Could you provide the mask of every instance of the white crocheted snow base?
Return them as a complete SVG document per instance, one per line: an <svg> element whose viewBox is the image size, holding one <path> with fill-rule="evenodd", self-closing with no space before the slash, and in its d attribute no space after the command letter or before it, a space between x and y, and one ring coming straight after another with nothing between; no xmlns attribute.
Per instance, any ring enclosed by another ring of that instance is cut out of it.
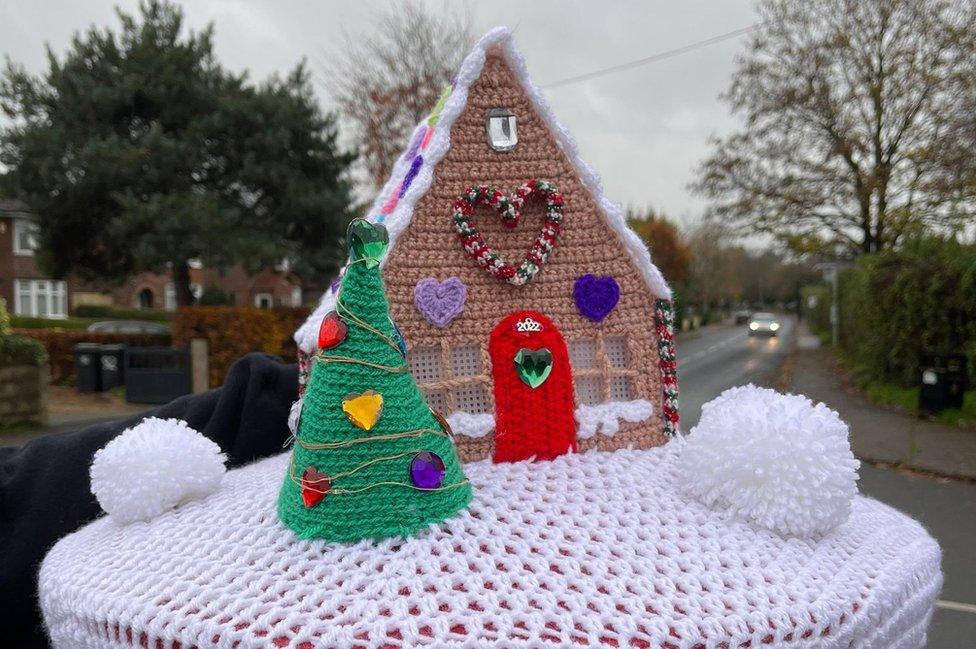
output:
<svg viewBox="0 0 976 649"><path fill-rule="evenodd" d="M203 501L191 502L150 522L121 526L105 517L60 541L45 558L39 576L40 602L55 647L205 646L236 647L632 647L683 649L727 647L912 648L924 646L927 626L941 585L940 548L918 523L877 501L857 496L849 521L819 540L784 538L726 517L679 495L674 483L675 443L651 450L569 455L550 462L495 465L483 461L465 466L476 496L469 510L410 539L345 545L299 540L279 523L273 510L288 458L285 454L227 473L219 491Z"/></svg>

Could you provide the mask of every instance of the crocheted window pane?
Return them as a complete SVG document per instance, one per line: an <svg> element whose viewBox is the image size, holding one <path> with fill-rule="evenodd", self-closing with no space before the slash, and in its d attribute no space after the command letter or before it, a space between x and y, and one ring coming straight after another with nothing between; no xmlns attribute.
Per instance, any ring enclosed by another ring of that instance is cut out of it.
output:
<svg viewBox="0 0 976 649"><path fill-rule="evenodd" d="M607 358L611 368L618 369L625 369L629 367L630 363L630 356L626 338L622 337L609 337L604 340Z"/></svg>
<svg viewBox="0 0 976 649"><path fill-rule="evenodd" d="M454 394L457 408L457 410L472 414L480 414L490 412L487 390L480 382L462 386L456 389Z"/></svg>
<svg viewBox="0 0 976 649"><path fill-rule="evenodd" d="M597 346L595 340L582 339L569 342L569 350L570 362L573 369L591 369L596 367Z"/></svg>
<svg viewBox="0 0 976 649"><path fill-rule="evenodd" d="M455 376L472 376L482 374L482 360L481 349L479 345L463 345L451 349L451 357L452 369Z"/></svg>
<svg viewBox="0 0 976 649"><path fill-rule="evenodd" d="M575 379L575 383L579 402L584 405L594 405L602 402L602 378L595 376L588 376L584 377L579 377Z"/></svg>
<svg viewBox="0 0 976 649"><path fill-rule="evenodd" d="M443 412L447 412L447 398L445 390L427 390L422 390L426 398L428 405L438 411Z"/></svg>
<svg viewBox="0 0 976 649"><path fill-rule="evenodd" d="M441 379L443 375L443 371L441 359L441 351L440 347L417 347L410 351L408 359L409 367L410 372L418 383L425 383L435 381Z"/></svg>
<svg viewBox="0 0 976 649"><path fill-rule="evenodd" d="M615 376L610 379L610 396L612 401L628 401L633 399L633 392L630 379L627 377Z"/></svg>

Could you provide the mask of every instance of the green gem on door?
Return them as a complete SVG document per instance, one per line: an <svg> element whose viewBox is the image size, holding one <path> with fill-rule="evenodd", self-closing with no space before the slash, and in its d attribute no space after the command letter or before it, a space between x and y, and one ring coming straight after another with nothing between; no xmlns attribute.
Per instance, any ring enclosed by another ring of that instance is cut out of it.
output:
<svg viewBox="0 0 976 649"><path fill-rule="evenodd" d="M549 349L543 348L536 350L522 348L516 353L514 360L518 376L525 384L534 389L542 385L547 379L552 371L553 357Z"/></svg>

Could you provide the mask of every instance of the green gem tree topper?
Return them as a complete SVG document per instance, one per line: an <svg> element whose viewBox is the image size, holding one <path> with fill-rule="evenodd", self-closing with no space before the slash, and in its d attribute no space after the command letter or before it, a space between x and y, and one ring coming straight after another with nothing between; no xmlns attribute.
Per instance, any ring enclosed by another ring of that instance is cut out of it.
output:
<svg viewBox="0 0 976 649"><path fill-rule="evenodd" d="M352 258L340 285L336 311L325 318L320 333L320 346L305 394L292 458L278 499L279 518L300 537L342 541L407 536L457 513L470 502L472 490L462 471L448 427L427 404L408 370L388 305L378 265L386 249L387 235L384 226L358 219L351 222L347 237Z"/></svg>

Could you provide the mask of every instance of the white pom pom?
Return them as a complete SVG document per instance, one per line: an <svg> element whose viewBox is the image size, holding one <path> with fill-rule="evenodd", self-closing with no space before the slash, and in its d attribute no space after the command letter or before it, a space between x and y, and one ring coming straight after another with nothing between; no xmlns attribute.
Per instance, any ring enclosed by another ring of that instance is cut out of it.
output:
<svg viewBox="0 0 976 649"><path fill-rule="evenodd" d="M709 506L727 508L735 515L784 535L805 537L828 531L847 519L856 487L858 463L850 449L847 426L836 413L823 404L814 404L804 396L780 394L772 390L749 385L729 389L703 407L700 422L685 439L678 465L678 474L686 490Z"/></svg>
<svg viewBox="0 0 976 649"><path fill-rule="evenodd" d="M182 503L208 495L218 487L225 471L225 458L218 445L191 428L183 420L171 419L147 418L139 424L125 431L96 453L90 472L92 490L102 508L114 519L122 523L150 519Z"/></svg>

